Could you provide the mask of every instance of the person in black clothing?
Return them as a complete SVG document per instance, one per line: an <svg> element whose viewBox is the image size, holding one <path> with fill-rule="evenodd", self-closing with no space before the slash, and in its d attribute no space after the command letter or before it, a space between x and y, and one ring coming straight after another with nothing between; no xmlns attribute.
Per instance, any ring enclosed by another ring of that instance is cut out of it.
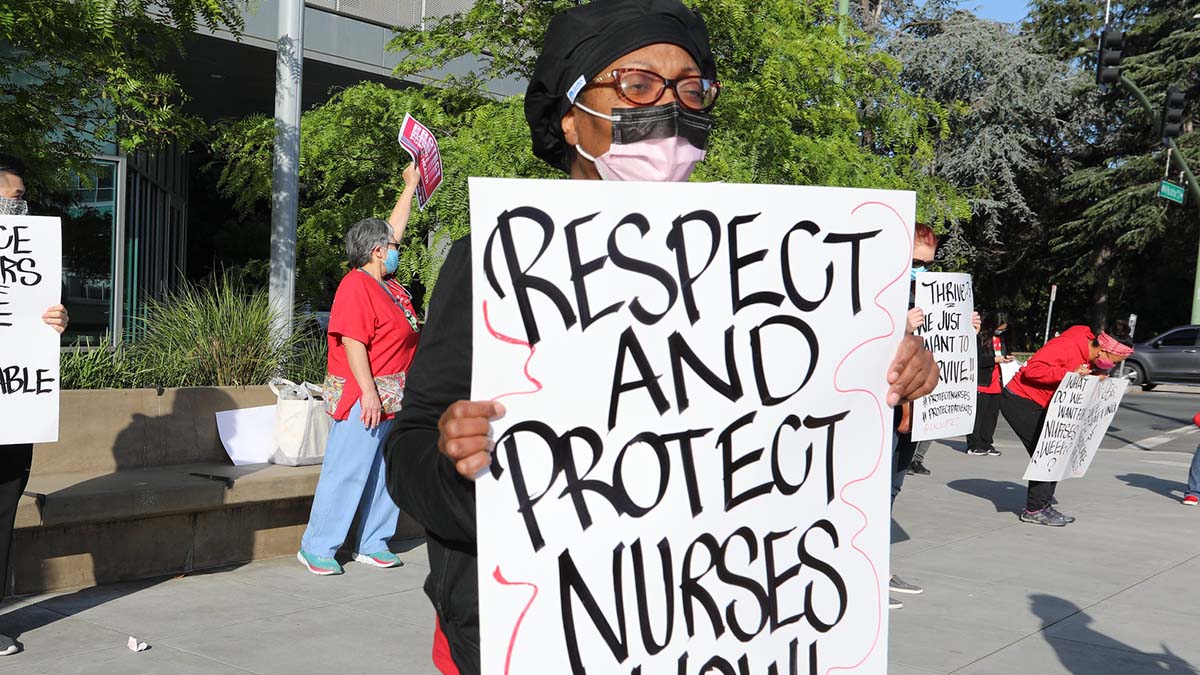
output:
<svg viewBox="0 0 1200 675"><path fill-rule="evenodd" d="M7 592L6 584L17 506L28 482L33 456L32 444L12 445L0 445L0 574L4 574L0 582L0 598ZM25 200L24 165L20 160L10 155L0 153L0 215L28 215L28 206ZM70 319L64 306L58 305L48 309L42 316L43 321L60 334L64 332ZM14 640L0 634L0 656L17 653L21 649Z"/></svg>
<svg viewBox="0 0 1200 675"><path fill-rule="evenodd" d="M967 454L978 456L998 456L1002 453L995 448L993 436L999 416L1003 387L1000 364L1013 362L1007 342L1008 316L1005 311L990 312L978 335L977 346L978 352L977 409L973 433L967 435Z"/></svg>
<svg viewBox="0 0 1200 675"><path fill-rule="evenodd" d="M644 179L686 180L697 158L694 149L676 155L671 166L648 167L626 152L617 157L607 153L615 133L638 114L611 117L613 110L643 109L657 116L675 117L673 128L685 127L676 147L696 142L695 128L703 127L702 142L711 121L707 113L717 98L716 69L704 20L677 0L599 0L559 12L551 22L524 103L535 155L577 179ZM422 341L408 375L405 403L386 442L389 487L400 506L426 528L430 573L424 587L438 614L434 640L434 662L443 674L480 672L475 502L473 478L490 464L493 444L488 435L490 421L504 414L500 403L471 401L472 319L472 276L469 238L454 243L432 296ZM931 392L937 381L937 368L919 337L905 337L887 374L889 406Z"/></svg>

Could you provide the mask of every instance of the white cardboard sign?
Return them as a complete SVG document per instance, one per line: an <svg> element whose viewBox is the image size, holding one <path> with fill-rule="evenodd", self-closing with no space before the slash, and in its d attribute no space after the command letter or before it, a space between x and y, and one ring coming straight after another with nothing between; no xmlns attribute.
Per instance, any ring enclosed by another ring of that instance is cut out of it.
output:
<svg viewBox="0 0 1200 675"><path fill-rule="evenodd" d="M60 335L44 323L41 316L49 307L59 304L61 296L61 223L59 218L23 216L0 216L0 444L37 443L53 442L58 440Z"/></svg>
<svg viewBox="0 0 1200 675"><path fill-rule="evenodd" d="M973 431L976 408L976 393L978 374L977 336L970 322L974 311L972 280L968 273L917 273L915 284L915 305L925 312L925 324L917 329L916 334L923 336L939 367L940 379L934 392L913 402L912 440L921 441L966 435Z"/></svg>
<svg viewBox="0 0 1200 675"><path fill-rule="evenodd" d="M508 412L493 424L493 466L476 480L482 673L596 673L815 672L845 669L882 673L886 668L891 410L886 407L886 372L903 333L915 202L911 192L723 184L667 184L477 179L470 180L473 270L473 399L502 401Z"/></svg>
<svg viewBox="0 0 1200 675"><path fill-rule="evenodd" d="M1092 461L1119 406L1128 384L1125 378L1100 378L1069 373L1060 384L1048 408L1044 426L1036 448L1024 475L1023 480L1057 481L1084 476Z"/></svg>

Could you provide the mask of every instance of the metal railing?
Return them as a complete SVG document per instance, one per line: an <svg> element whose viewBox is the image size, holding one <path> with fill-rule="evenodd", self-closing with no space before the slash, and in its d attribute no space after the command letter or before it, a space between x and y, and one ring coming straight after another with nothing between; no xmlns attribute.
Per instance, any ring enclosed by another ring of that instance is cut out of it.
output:
<svg viewBox="0 0 1200 675"><path fill-rule="evenodd" d="M468 10L476 0L305 0L308 6L366 22L387 27L412 28L423 27L425 20Z"/></svg>

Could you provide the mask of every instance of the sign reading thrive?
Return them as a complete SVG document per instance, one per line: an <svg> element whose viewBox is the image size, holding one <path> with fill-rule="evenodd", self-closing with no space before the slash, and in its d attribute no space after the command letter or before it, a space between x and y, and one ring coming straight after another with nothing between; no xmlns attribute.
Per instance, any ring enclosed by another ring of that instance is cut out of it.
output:
<svg viewBox="0 0 1200 675"><path fill-rule="evenodd" d="M886 404L886 372L904 332L915 197L909 192L720 184L664 184L476 179L470 181L473 270L473 399L502 401L508 412L492 426L496 447L491 468L476 481L482 664L483 673L823 673L846 668L878 673L886 669L891 411Z"/></svg>
<svg viewBox="0 0 1200 675"><path fill-rule="evenodd" d="M56 217L0 216L0 445L8 444L52 442L58 439L60 342L58 333L44 323L41 317L46 309L61 302L61 221Z"/></svg>
<svg viewBox="0 0 1200 675"><path fill-rule="evenodd" d="M1085 377L1069 372L1058 387L1047 410L1045 424L1023 479L1041 481L1059 481L1085 475L1115 415L1129 381L1120 377L1103 379L1092 376Z"/></svg>
<svg viewBox="0 0 1200 675"><path fill-rule="evenodd" d="M974 312L972 280L970 274L952 273L918 273L915 282L915 305L925 312L925 322L916 332L924 338L927 348L931 350L939 368L939 382L935 391L913 402L912 440L917 441L961 436L972 432L976 413L977 361L976 334L970 321Z"/></svg>

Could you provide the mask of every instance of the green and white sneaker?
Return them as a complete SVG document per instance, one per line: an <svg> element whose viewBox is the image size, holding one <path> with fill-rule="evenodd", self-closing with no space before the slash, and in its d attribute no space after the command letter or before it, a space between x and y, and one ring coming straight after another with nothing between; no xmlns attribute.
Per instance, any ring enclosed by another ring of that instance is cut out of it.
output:
<svg viewBox="0 0 1200 675"><path fill-rule="evenodd" d="M335 575L339 575L344 572L343 568L335 559L328 557L314 556L300 549L297 554L297 559L313 574L322 576Z"/></svg>
<svg viewBox="0 0 1200 675"><path fill-rule="evenodd" d="M392 552L385 550L377 553L369 554L356 553L353 558L355 562L363 563L378 568L392 568L401 567L404 563Z"/></svg>

